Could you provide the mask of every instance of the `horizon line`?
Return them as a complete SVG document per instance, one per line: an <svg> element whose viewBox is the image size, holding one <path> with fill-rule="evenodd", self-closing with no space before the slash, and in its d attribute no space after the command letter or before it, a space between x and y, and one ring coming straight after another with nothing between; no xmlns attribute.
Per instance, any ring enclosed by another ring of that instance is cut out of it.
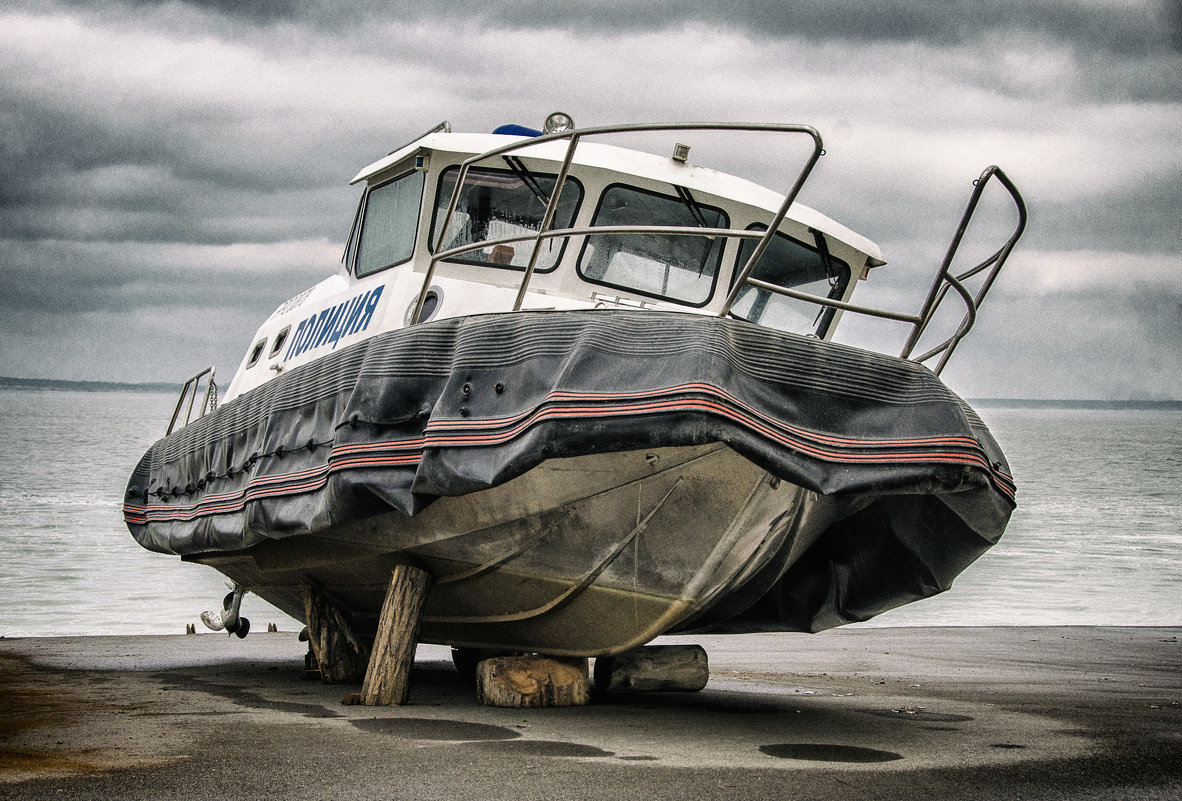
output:
<svg viewBox="0 0 1182 801"><path fill-rule="evenodd" d="M184 382L180 381L122 382L73 379L27 378L0 375L0 389L26 389L90 391L122 391L167 392L178 391ZM1125 399L1113 398L1032 398L1010 397L978 397L964 399L970 403L988 406L1016 405L1021 406L1043 406L1068 405L1077 407L1132 406L1176 406L1182 409L1182 399L1142 398Z"/></svg>

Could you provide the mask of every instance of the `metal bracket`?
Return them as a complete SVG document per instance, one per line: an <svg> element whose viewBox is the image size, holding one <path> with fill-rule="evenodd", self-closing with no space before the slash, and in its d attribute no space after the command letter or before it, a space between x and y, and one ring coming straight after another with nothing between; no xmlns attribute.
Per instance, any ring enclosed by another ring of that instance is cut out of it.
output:
<svg viewBox="0 0 1182 801"><path fill-rule="evenodd" d="M249 632L250 624L248 619L239 615L241 603L246 591L242 585L236 583L228 584L232 591L223 599L223 608L221 612L205 611L201 613L200 618L205 626L212 631L220 631L225 630L229 634L234 634L241 638L245 638Z"/></svg>

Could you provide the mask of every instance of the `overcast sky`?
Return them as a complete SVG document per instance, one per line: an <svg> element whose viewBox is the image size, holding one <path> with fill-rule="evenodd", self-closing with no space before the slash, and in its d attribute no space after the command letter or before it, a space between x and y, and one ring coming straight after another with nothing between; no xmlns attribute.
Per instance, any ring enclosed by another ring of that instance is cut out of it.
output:
<svg viewBox="0 0 1182 801"><path fill-rule="evenodd" d="M124 381L179 381L212 363L227 382L258 324L281 302L335 270L359 192L347 182L360 168L445 118L458 130L487 131L507 121L538 127L548 111L565 110L581 125L650 121L768 121L814 124L828 150L800 199L879 243L889 263L858 290L857 302L917 308L977 174L998 163L1023 191L1030 211L1029 227L974 331L944 376L953 389L968 397L1182 398L1182 17L1178 3L1084 0L933 1L621 0L604 2L416 1L408 12L395 3L334 1L8 2L0 9L0 375ZM781 187L791 177L773 151L756 149L717 155ZM847 318L844 342L897 349L897 336Z"/></svg>

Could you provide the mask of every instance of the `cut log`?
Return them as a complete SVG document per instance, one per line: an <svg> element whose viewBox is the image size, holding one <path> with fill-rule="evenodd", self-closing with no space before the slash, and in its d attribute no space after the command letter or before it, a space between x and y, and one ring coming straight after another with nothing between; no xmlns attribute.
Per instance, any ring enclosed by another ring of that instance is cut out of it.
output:
<svg viewBox="0 0 1182 801"><path fill-rule="evenodd" d="M663 645L659 646L646 646L611 657L596 658L594 674L596 688L602 692L635 691L695 692L705 688L709 678L708 658L704 649L697 645Z"/></svg>
<svg viewBox="0 0 1182 801"><path fill-rule="evenodd" d="M588 662L586 658L563 658L529 655L499 657L483 660L476 667L477 700L486 705L500 707L525 708L579 706L588 704L590 696L590 684L588 676Z"/></svg>
<svg viewBox="0 0 1182 801"><path fill-rule="evenodd" d="M474 680L476 672L477 665L484 660L497 657L525 655L524 652L504 649L488 649L464 647L453 647L451 652L453 664L462 677L468 680Z"/></svg>
<svg viewBox="0 0 1182 801"><path fill-rule="evenodd" d="M306 578L301 585L310 650L323 682L327 684L358 684L363 680L370 652L354 633L346 618L331 602L327 595Z"/></svg>
<svg viewBox="0 0 1182 801"><path fill-rule="evenodd" d="M430 575L421 569L408 565L398 565L393 570L382 609L372 653L361 692L362 703L366 705L403 705L409 698L410 675L413 666L419 628L431 580Z"/></svg>

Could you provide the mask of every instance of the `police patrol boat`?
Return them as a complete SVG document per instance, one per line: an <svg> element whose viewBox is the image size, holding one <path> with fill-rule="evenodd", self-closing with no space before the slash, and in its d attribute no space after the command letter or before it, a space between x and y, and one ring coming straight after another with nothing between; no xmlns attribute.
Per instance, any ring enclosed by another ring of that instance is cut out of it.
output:
<svg viewBox="0 0 1182 801"><path fill-rule="evenodd" d="M130 478L123 512L132 534L144 548L215 567L237 588L207 623L245 635L238 604L247 590L303 620L302 585L315 583L361 637L374 634L392 566L412 563L433 577L418 635L422 642L578 656L614 655L671 632L815 631L851 622L947 589L956 575L1000 538L1014 505L1015 487L999 447L976 414L938 378L1026 225L1022 198L996 166L982 172L927 296L914 314L853 305L856 284L885 263L876 244L795 200L822 152L822 137L808 125L724 123L642 124L580 128L556 113L541 131L508 125L490 134L458 133L444 123L359 172L360 200L339 272L279 306L260 327L219 404L211 368L186 383L168 434L146 453ZM693 162L682 142L707 133L736 138L763 136L804 142L809 154L786 195ZM987 184L1016 209L1012 234L984 261L957 272L956 252ZM911 329L901 356L882 355L830 341L847 312L892 320ZM951 335L920 355L914 351L946 299L961 305ZM672 156L609 144L605 137L667 136Z"/></svg>

